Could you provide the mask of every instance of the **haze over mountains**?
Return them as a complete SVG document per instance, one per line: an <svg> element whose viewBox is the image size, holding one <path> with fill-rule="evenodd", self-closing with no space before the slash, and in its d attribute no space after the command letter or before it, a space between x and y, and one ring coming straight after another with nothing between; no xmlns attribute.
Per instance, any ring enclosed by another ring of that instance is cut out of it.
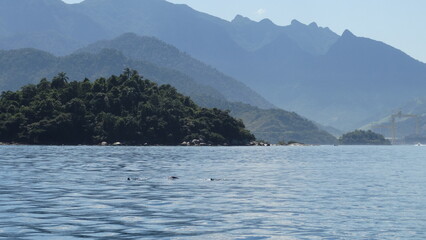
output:
<svg viewBox="0 0 426 240"><path fill-rule="evenodd" d="M35 84L42 78L51 78L60 72L66 72L71 80L82 80L85 78L93 79L120 73L127 67L143 71L146 76L160 84L170 84L178 88L181 92L194 97L205 96L226 101L225 97L221 93L214 89L205 85L201 85L183 73L169 69L160 67L154 64L144 61L137 61L129 59L120 52L113 49L104 49L97 54L83 53L77 53L62 57L57 57L44 51L33 49L17 49L19 50L0 51L0 90L17 90L22 86L28 84Z"/></svg>
<svg viewBox="0 0 426 240"><path fill-rule="evenodd" d="M383 135L389 138L393 138L392 121L392 116L394 116L395 122L395 137L397 142L407 144L416 144L420 142L425 144L426 140L426 98L422 97L405 103L400 105L388 114L376 117L375 120L362 127L365 129L370 129Z"/></svg>
<svg viewBox="0 0 426 240"><path fill-rule="evenodd" d="M242 16L238 16L230 22L196 11L185 5L172 4L162 0L128 0L124 2L119 0L87 0L79 4L68 5L59 0L2 0L0 4L0 49L9 49L31 47L47 51L57 55L65 55L96 41L112 39L129 32L142 36L153 36L185 52L197 60L199 65L210 66L212 79L224 79L240 81L261 95L254 103L263 97L268 100L256 106L262 107L275 106L299 113L318 122L344 130L350 130L361 126L373 120L375 116L388 113L397 106L423 95L426 84L426 65L396 49L381 42L355 36L349 31L345 31L341 37L327 28L318 27L315 23L305 25L295 20L288 26L278 26L267 19L256 22ZM133 51L120 49L127 58L138 58L131 55ZM226 93L226 88L217 91L229 100L232 94ZM178 71L189 66L167 66ZM196 82L196 72L188 73ZM117 48L104 41L105 47Z"/></svg>
<svg viewBox="0 0 426 240"><path fill-rule="evenodd" d="M242 83L216 70L180 51L176 48L151 37L140 37L133 33L127 33L109 41L99 41L77 51L78 52L84 52L97 53L105 49L114 49L120 51L127 57L134 60L150 62L160 66L182 72L201 84L208 86L215 89L219 92L224 95L226 99L232 102L242 102L263 108L273 108L275 107L262 97Z"/></svg>
<svg viewBox="0 0 426 240"><path fill-rule="evenodd" d="M139 37L133 34L125 34L111 41L102 41L91 45L67 56L57 57L44 51L33 49L24 49L4 51L0 51L0 90L13 90L30 83L37 83L42 78L46 77L51 78L59 72L66 72L70 80L82 80L86 78L92 79L120 73L126 68L136 69L149 79L153 80L160 84L169 84L175 87L181 92L189 96L198 104L204 107L219 108L230 111L233 116L242 119L250 131L255 134L257 138L271 142L288 141L295 141L313 144L332 144L337 140L328 133L319 129L314 123L296 114L279 109L261 109L257 107L239 102L232 102L218 90L227 93L235 93L230 97L234 100L239 97L242 102L248 101L255 105L264 103L270 105L255 93L240 83L214 70L174 48L154 38L146 37ZM127 57L120 50L134 57ZM133 48L134 52L131 55L129 50ZM225 86L229 87L225 90L220 88ZM254 103L256 99L261 101ZM175 69L180 67L180 71Z"/></svg>

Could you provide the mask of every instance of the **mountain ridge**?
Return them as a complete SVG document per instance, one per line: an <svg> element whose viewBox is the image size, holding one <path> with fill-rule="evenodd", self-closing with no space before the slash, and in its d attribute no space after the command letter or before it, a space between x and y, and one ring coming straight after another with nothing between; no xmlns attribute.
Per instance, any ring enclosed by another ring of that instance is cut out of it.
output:
<svg viewBox="0 0 426 240"><path fill-rule="evenodd" d="M324 125L329 125L344 130L351 130L360 126L377 113L387 111L397 105L422 95L425 88L422 79L426 78L426 68L424 63L413 61L411 57L383 43L366 38L360 38L345 30L341 37L327 28L320 27L315 23L305 25L295 20L288 26L278 26L267 20L256 22L242 17L236 19L243 20L241 25L196 11L188 6L173 4L166 1L129 0L124 4L118 0L89 0L79 4L65 5L64 15L71 14L69 18L76 18L81 15L86 17L89 24L100 34L92 34L97 40L110 39L126 32L133 32L140 35L153 36L176 47L181 51L229 76L242 82L264 97L275 106L297 112ZM84 41L89 41L84 34L77 35L71 34L73 29L84 27L81 22L71 22L79 27L72 28L60 21L53 18L52 23L45 26L38 36L11 34L11 28L0 30L0 48L23 47L36 47L56 54L85 46ZM5 4L3 11L13 15L14 10ZM56 31L56 26L63 26L64 33ZM23 14L34 14L33 9L27 9ZM21 18L28 26L31 19ZM268 51L272 46L280 51ZM45 44L38 47L37 42ZM85 26L86 31L92 29ZM39 40L33 42L34 37Z"/></svg>
<svg viewBox="0 0 426 240"><path fill-rule="evenodd" d="M79 49L77 52L90 52L95 53L105 48L115 49L121 52L127 57L136 60L148 61L155 64L186 73L193 79L199 83L216 89L227 98L230 102L242 102L262 108L272 108L276 107L268 102L262 97L242 83L228 76L180 51L176 48L157 39L152 37L142 37L132 33L126 33L114 39L96 42L84 48Z"/></svg>
<svg viewBox="0 0 426 240"><path fill-rule="evenodd" d="M132 68L136 69L147 78L161 84L170 84L176 87L181 92L190 96L198 104L204 107L215 108L220 108L224 110L231 110L231 116L243 119L262 139L272 142L285 141L296 141L314 144L333 144L336 139L326 132L322 131L313 123L297 114L278 109L262 109L242 103L232 103L228 101L216 90L208 86L202 85L194 81L187 75L178 71L161 67L151 63L129 59L120 52L114 49L104 49L96 54L84 52L62 57L58 57L40 50L29 49L0 51L0 67L5 67L1 69L0 80L0 86L4 85L4 81L8 80L5 85L15 84L15 90L28 83L37 83L42 77L52 78L59 72L67 72L70 81L77 80L81 81L86 78L97 78L121 73L124 68ZM274 135L264 130L275 126L264 126L254 125L259 114L263 117L264 122L273 120L276 124ZM29 63L36 62L40 64L33 68L26 68L22 61ZM9 65L3 62L8 61Z"/></svg>

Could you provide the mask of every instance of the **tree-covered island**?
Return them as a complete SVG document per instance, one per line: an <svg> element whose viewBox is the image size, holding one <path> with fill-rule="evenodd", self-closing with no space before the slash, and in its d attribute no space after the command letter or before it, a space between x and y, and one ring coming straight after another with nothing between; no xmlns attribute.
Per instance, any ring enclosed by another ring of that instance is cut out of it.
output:
<svg viewBox="0 0 426 240"><path fill-rule="evenodd" d="M383 135L375 133L370 130L366 131L362 130L355 130L355 131L347 133L343 135L339 138L339 143L343 145L391 145L391 143L389 140L385 139Z"/></svg>
<svg viewBox="0 0 426 240"><path fill-rule="evenodd" d="M234 119L225 111L198 107L190 98L182 95L169 85L163 85L159 86L154 82L144 79L135 71L127 69L119 76L112 76L107 79L101 77L93 82L87 79L81 82L75 81L69 82L65 73L60 73L50 81L43 79L36 85L27 85L15 92L9 91L1 93L0 100L0 142L31 144L73 145L82 144L93 145L102 142L121 142L128 145L177 145L195 139L214 145L244 145L254 140L254 136L246 129L242 121Z"/></svg>

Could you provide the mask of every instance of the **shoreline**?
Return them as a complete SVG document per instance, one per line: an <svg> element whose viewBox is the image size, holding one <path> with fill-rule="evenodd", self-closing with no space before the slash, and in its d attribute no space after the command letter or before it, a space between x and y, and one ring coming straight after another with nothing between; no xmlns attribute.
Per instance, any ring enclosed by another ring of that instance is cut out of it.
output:
<svg viewBox="0 0 426 240"><path fill-rule="evenodd" d="M40 144L18 143L14 143L0 142L0 146L59 146L67 146L72 147L85 146L89 146L93 147L97 146L102 147L278 147L293 147L298 146L302 147L311 146L319 146L321 145L307 144L288 144L284 145L276 144L259 144L237 145L211 145L213 144L207 145L184 145L180 144L176 145L166 145L156 144L152 145L146 144L131 145L125 144L119 143L121 144Z"/></svg>

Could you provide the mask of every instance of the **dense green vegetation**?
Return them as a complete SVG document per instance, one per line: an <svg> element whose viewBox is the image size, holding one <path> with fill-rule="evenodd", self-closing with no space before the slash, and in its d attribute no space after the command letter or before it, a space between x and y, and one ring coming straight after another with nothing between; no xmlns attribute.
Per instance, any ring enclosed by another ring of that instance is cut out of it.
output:
<svg viewBox="0 0 426 240"><path fill-rule="evenodd" d="M384 136L373 132L370 130L366 131L362 130L355 130L355 131L347 133L340 137L339 140L340 144L349 145L389 145L391 144L389 140L385 139Z"/></svg>
<svg viewBox="0 0 426 240"><path fill-rule="evenodd" d="M247 104L239 103L233 103L205 97L201 99L196 98L195 101L203 106L211 108L216 107L220 109L225 109L230 110L230 114L238 119L242 119L248 129L255 135L257 139L262 139L268 142L273 143L294 141L296 142L308 144L320 144L324 145L337 143L337 139L329 133L321 129L313 122L293 112L286 111L281 109L261 109Z"/></svg>
<svg viewBox="0 0 426 240"><path fill-rule="evenodd" d="M189 77L189 73L175 70L145 61L138 61L127 58L119 51L111 49L104 49L96 53L80 53L62 57L56 57L43 51L32 49L17 49L19 50L0 51L0 92L6 90L16 90L29 83L37 84L42 77L53 78L57 72L66 72L70 80L77 80L86 78L93 79L120 73L124 66L137 70L147 78L159 84L169 84L176 88L179 92L190 97L197 105L208 108L217 108L230 111L231 116L242 119L247 128L258 138L273 143L281 141L295 141L310 144L334 144L338 140L327 132L319 129L310 121L294 113L279 109L261 109L247 104L230 102L219 92L214 88L201 84ZM168 55L166 51L159 51L155 45L151 45L158 53L157 57L162 56L169 58L172 54ZM198 78L202 79L204 75L199 72ZM150 57L155 58L152 52ZM146 56L148 52L140 55ZM160 62L158 59L154 61Z"/></svg>
<svg viewBox="0 0 426 240"><path fill-rule="evenodd" d="M13 49L29 47L45 50L57 55L65 55L96 41L129 32L142 36L153 36L176 47L181 51L228 75L239 80L280 107L300 113L323 124L344 130L359 128L369 120L384 115L383 109L390 109L414 98L423 96L426 85L426 64L416 60L399 50L378 41L355 36L348 30L339 36L327 28L319 27L314 23L305 25L295 20L288 26L279 26L266 19L259 22L240 17L227 21L194 10L187 6L173 4L166 1L136 0L130 1L108 0L88 0L78 4L65 5L61 0L2 0L0 4L1 19L0 24L0 49ZM172 68L186 74L197 82L206 84L208 79L217 81L209 81L211 87L217 90L230 101L239 101L264 108L254 102L243 101L253 99L251 94L244 96L241 90L221 81L226 77L208 70L213 76L208 76L205 68L193 61L184 63L185 57L172 58L172 47L163 45L153 40L142 45L133 43L127 34L122 40L96 45L102 48L120 48L124 55L134 60L141 59L155 63L163 63L162 67ZM124 66L142 71L130 65L120 65L120 72ZM66 69L58 69L67 72L71 78L71 72ZM30 63L22 68L33 67ZM143 71L143 74L153 80L150 76ZM0 69L0 79L4 76ZM195 77L199 72L202 78ZM159 47L164 47L162 54ZM35 75L24 75L28 78ZM96 78L87 75L91 80ZM103 72L101 76L109 76ZM386 92L382 89L386 84ZM152 57L148 60L145 56ZM12 83L16 82L14 77Z"/></svg>
<svg viewBox="0 0 426 240"><path fill-rule="evenodd" d="M43 79L36 85L27 85L15 92L9 91L3 92L0 98L0 141L33 144L97 144L103 141L110 142L119 141L126 144L151 144L174 145L194 139L203 139L206 143L236 145L245 144L254 139L253 135L245 129L242 121L234 119L224 110L200 108L187 97L180 94L170 85L159 85L143 78L135 71L127 69L119 76L112 76L107 79L101 77L92 83L87 79L81 82L69 82L66 74L60 73L50 81Z"/></svg>

